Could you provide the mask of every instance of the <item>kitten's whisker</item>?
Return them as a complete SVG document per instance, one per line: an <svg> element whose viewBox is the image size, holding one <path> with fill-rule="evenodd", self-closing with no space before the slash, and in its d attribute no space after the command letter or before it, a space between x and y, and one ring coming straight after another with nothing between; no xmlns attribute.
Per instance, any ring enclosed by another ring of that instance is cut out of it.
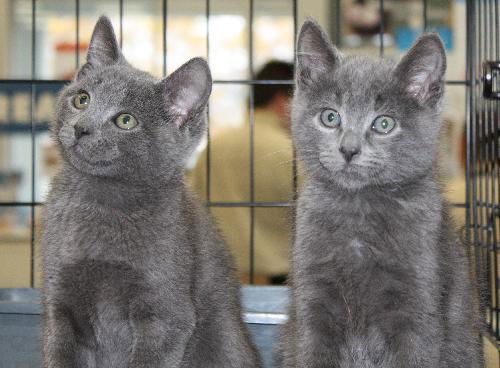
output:
<svg viewBox="0 0 500 368"><path fill-rule="evenodd" d="M320 59L321 57L321 55L316 53L307 52L301 51L297 51L296 53L297 55L312 56L317 57L315 58Z"/></svg>
<svg viewBox="0 0 500 368"><path fill-rule="evenodd" d="M281 152L288 153L292 154L292 150L291 150L281 149L283 150L279 150L273 151L268 153L261 157L263 158L267 158L277 154L278 153L283 153Z"/></svg>

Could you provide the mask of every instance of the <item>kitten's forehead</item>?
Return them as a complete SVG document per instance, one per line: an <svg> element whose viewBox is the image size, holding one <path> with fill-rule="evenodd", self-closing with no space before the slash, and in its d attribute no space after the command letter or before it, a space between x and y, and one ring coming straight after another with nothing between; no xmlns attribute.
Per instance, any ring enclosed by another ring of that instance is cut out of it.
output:
<svg viewBox="0 0 500 368"><path fill-rule="evenodd" d="M388 84L391 79L391 73L394 67L393 63L381 59L377 60L361 57L347 57L334 72L332 76L334 82L343 94L364 96L369 95L375 95L383 89Z"/></svg>
<svg viewBox="0 0 500 368"><path fill-rule="evenodd" d="M91 81L96 87L100 87L108 91L112 90L117 92L126 93L137 91L152 90L157 82L157 80L149 74L129 66L121 66L119 67L112 67L104 68L91 77Z"/></svg>

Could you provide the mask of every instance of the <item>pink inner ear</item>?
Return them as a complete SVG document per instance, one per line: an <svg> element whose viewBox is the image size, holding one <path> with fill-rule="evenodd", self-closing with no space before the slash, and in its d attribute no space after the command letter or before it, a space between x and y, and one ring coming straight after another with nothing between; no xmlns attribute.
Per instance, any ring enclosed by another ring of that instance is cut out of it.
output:
<svg viewBox="0 0 500 368"><path fill-rule="evenodd" d="M411 95L417 98L424 99L428 92L429 87L432 82L430 74L427 73L426 70L422 70L411 78L409 83L407 87L407 92Z"/></svg>
<svg viewBox="0 0 500 368"><path fill-rule="evenodd" d="M175 123L177 127L179 127L185 122L187 114L187 111L177 104L173 104L170 106L170 110L173 111L173 115L175 116Z"/></svg>
<svg viewBox="0 0 500 368"><path fill-rule="evenodd" d="M411 74L406 90L410 95L421 100L425 100L429 97L429 93L432 85L440 77L436 73L441 67L440 63L438 58L431 58L427 64L422 64L414 67L414 68L411 72Z"/></svg>
<svg viewBox="0 0 500 368"><path fill-rule="evenodd" d="M189 89L181 87L174 92L171 98L171 103L170 108L174 113L177 117L176 121L176 125L179 127L185 122L187 117L189 113L193 108L194 100L194 96L189 95Z"/></svg>

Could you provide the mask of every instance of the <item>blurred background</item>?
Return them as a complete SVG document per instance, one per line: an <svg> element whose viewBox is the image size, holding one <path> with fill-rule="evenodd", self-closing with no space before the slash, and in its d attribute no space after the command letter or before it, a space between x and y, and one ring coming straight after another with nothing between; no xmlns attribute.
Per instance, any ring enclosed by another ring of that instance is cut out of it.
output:
<svg viewBox="0 0 500 368"><path fill-rule="evenodd" d="M315 17L345 54L370 55L398 59L424 29L439 32L446 45L448 55L447 102L444 117L448 123L442 145L444 173L453 190L450 194L452 202L465 203L463 134L465 121L465 50L466 12L465 1L457 0L385 0L381 11L378 1L341 0L329 1L256 0L252 2L245 0L149 0L145 1L91 0L0 0L0 202L0 287L27 287L40 285L37 263L37 232L40 206L45 198L51 177L57 170L58 156L47 129L58 91L85 61L86 51L94 24L101 14L107 14L112 20L126 57L133 65L160 78L170 73L191 57L202 56L209 60L215 82L209 108L210 144L205 140L189 163L189 178L202 200L207 200L235 256L242 281L257 283L282 283L288 270L287 256L291 216L288 201L293 198L294 182L293 153L288 135L287 106L291 90L295 30L306 17ZM456 208L458 222L464 222L464 208Z"/></svg>
<svg viewBox="0 0 500 368"><path fill-rule="evenodd" d="M498 171L498 135L491 141L493 130L498 128L498 105L486 105L477 97L467 100L466 91L471 82L467 76L466 37L468 15L478 32L471 36L471 73L478 70L482 59L493 56L493 40L499 55L498 36L490 36L493 26L493 1L481 0L367 0L0 0L0 288L40 287L38 232L41 212L51 178L58 171L59 157L48 130L58 92L84 62L92 30L98 17L103 14L111 18L125 56L131 64L161 79L192 57L207 57L215 80L208 111L209 127L206 138L189 161L187 180L213 214L235 258L241 282L255 284L283 284L288 274L288 253L293 215L292 202L303 178L295 161L289 134L288 106L292 90L294 45L296 32L306 17L315 17L343 53L350 55L367 55L398 60L424 30L438 32L445 43L448 59L443 137L440 157L447 197L454 204L453 213L458 229L464 233L466 220L465 203L473 203L473 221L469 228L480 250L476 266L489 272L489 312L487 320L494 336L499 337L498 255L496 239L498 219ZM472 177L471 201L466 201L466 115L470 113L472 138L469 153ZM482 94L475 84L469 89L474 97ZM495 0L496 28L498 32L498 4ZM468 14L467 9L492 16ZM499 367L498 360L491 360L490 367Z"/></svg>

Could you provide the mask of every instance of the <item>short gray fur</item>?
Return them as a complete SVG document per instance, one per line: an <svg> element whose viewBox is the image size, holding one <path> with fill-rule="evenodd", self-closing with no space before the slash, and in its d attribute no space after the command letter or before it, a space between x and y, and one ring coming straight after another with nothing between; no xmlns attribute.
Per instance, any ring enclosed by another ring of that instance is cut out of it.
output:
<svg viewBox="0 0 500 368"><path fill-rule="evenodd" d="M60 94L52 132L63 159L62 169L53 180L43 219L43 274L44 368L93 367L119 368L176 367L245 367L252 368L261 366L241 318L239 300L239 286L233 274L232 260L206 212L186 188L183 173L186 160L206 130L205 109L211 90L211 77L207 63L201 58L192 59L162 81L132 67L125 60L118 46L110 21L102 16L95 27L85 64L74 79ZM120 113L131 113L139 123L135 129L121 130L113 123ZM85 90L91 97L87 110L78 110L73 105L73 97Z"/></svg>
<svg viewBox="0 0 500 368"><path fill-rule="evenodd" d="M333 47L321 28L311 19L303 24L298 39L296 87L292 111L292 126L294 143L308 177L297 203L296 238L292 253L290 322L286 325L281 343L282 368L309 368L480 368L482 360L475 288L470 276L466 250L454 233L437 175L438 144L442 123L441 114L446 64L445 50L436 34L423 34L399 63L362 57L346 57ZM396 129L387 134L377 134L371 127L375 117L386 114L397 121ZM320 114L326 107L338 111L343 122L335 129L321 125ZM357 153L347 157L345 151Z"/></svg>

